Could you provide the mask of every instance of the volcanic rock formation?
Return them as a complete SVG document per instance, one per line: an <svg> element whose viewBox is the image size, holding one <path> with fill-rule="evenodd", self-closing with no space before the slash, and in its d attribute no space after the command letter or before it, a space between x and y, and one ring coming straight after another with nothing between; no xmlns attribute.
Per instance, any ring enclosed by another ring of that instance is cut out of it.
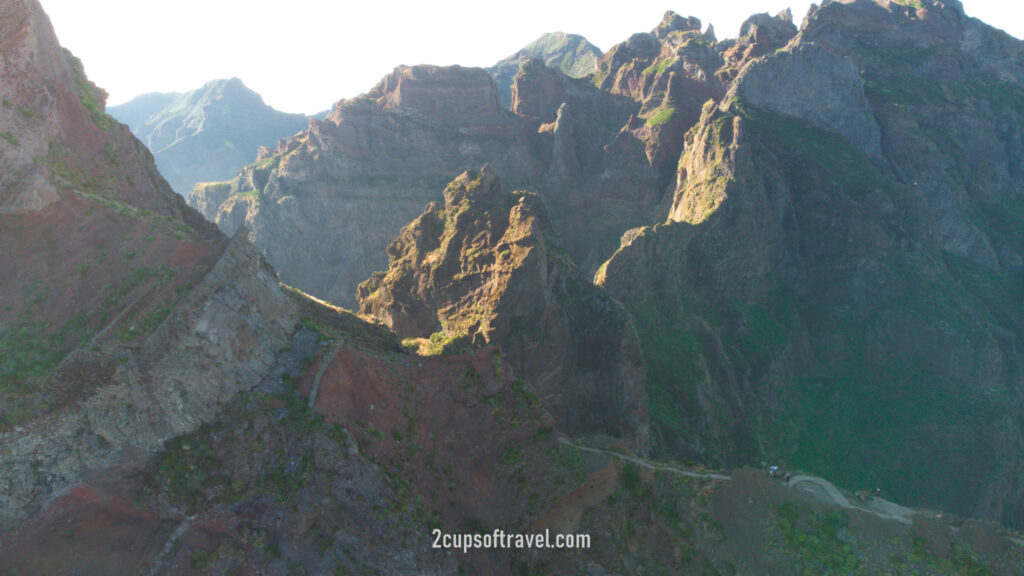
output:
<svg viewBox="0 0 1024 576"><path fill-rule="evenodd" d="M432 202L421 216L403 230L389 248L390 265L386 272L378 272L358 289L362 312L381 320L403 338L425 338L424 347L457 347L461 343L479 346L498 344L517 376L530 384L563 431L575 436L601 433L624 439L634 451L646 452L647 418L642 355L629 313L592 284L554 241L543 202L534 193L506 193L494 172L485 166L479 173L463 173L444 190L444 206Z"/></svg>
<svg viewBox="0 0 1024 576"><path fill-rule="evenodd" d="M958 3L926 2L913 9L892 2L831 2L813 10L787 48L745 64L726 100L705 106L700 122L688 135L666 224L634 232L597 278L634 313L647 361L653 432L667 450L728 463L780 458L806 469L823 471L844 485L887 485L901 499L1021 525L1024 496L1017 481L1022 465L1022 318L1021 153L1022 87L1011 75L993 76L1016 65L993 52L988 65L979 67L974 47L983 35L994 46L1006 41L1001 34L965 17Z"/></svg>

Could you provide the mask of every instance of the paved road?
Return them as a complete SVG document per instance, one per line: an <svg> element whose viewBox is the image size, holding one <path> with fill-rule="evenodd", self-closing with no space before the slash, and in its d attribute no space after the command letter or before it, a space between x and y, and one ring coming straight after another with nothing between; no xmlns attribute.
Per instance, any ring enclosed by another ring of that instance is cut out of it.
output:
<svg viewBox="0 0 1024 576"><path fill-rule="evenodd" d="M811 493L826 503L830 502L845 509L856 509L873 514L879 517L905 524L912 524L912 517L917 512L876 497L870 502L862 504L853 504L831 483L819 477L804 475L790 477L787 487ZM690 477L726 481L731 480L731 476L715 473L694 471L667 465L655 464L645 460L610 450L594 448L580 445L565 437L559 437L559 442L583 451L606 455L626 461L649 470L660 471L667 471ZM823 494L815 494L816 490L821 490Z"/></svg>
<svg viewBox="0 0 1024 576"><path fill-rule="evenodd" d="M875 498L868 502L853 504L832 484L822 478L804 475L790 477L788 484L789 488L805 491L809 491L799 485L803 484L815 486L823 490L825 494L831 502L845 509L856 509L872 513L877 516L905 524L912 524L912 517L916 513L912 510L880 498Z"/></svg>

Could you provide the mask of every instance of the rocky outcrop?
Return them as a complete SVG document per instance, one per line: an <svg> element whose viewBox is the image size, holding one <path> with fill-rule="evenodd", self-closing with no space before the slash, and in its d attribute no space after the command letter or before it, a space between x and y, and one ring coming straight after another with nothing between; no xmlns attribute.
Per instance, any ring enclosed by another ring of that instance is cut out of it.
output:
<svg viewBox="0 0 1024 576"><path fill-rule="evenodd" d="M1022 246L1014 214L1019 208L1018 164L1021 86L973 65L975 56L964 46L965 22L955 4L925 1L918 9L885 2L830 2L812 11L787 49L747 63L727 101L705 107L700 123L688 134L667 224L632 232L597 280L634 313L647 362L653 435L678 452L746 461L779 459L828 474L842 486L885 484L900 499L1011 523L1020 522L1020 494L1012 479L1020 469L1021 414L1021 311L1017 287Z"/></svg>
<svg viewBox="0 0 1024 576"><path fill-rule="evenodd" d="M724 83L733 80L747 62L785 47L798 31L794 24L791 11L787 9L772 17L767 13L756 14L747 19L741 26L739 35L736 39L723 41L715 46L722 55L726 64L715 73Z"/></svg>
<svg viewBox="0 0 1024 576"><path fill-rule="evenodd" d="M0 435L6 451L0 456L0 485L7 485L5 502L0 512L0 521L6 524L33 511L46 496L72 485L85 472L124 452L154 453L168 440L210 422L221 407L240 391L254 387L274 363L275 354L285 345L297 321L296 306L279 291L274 274L241 234L230 243L219 261L174 308L160 325L140 346L122 357L123 361L110 368L107 361L117 346L96 344L72 357L67 369L58 374L54 387L61 387L61 378L71 378L83 372L110 371L107 377L90 391L81 405L67 407L36 423Z"/></svg>
<svg viewBox="0 0 1024 576"><path fill-rule="evenodd" d="M403 230L389 249L390 266L360 286L360 311L381 320L403 338L424 338L423 346L498 345L517 375L533 388L562 430L574 435L601 433L624 438L635 451L646 452L647 420L643 362L630 316L620 305L591 284L551 239L551 230L543 204L533 193L506 193L495 175L487 166L479 173L463 173L445 189L445 205L431 204L419 218Z"/></svg>
<svg viewBox="0 0 1024 576"><path fill-rule="evenodd" d="M278 289L275 275L242 236L231 243L176 195L160 176L147 149L126 129L104 113L104 93L87 80L81 62L60 48L47 19L36 0L2 0L0 38L3 108L0 124L12 135L0 158L4 168L0 192L9 213L0 215L0 385L0 480L5 496L0 508L0 523L8 527L36 509L50 495L77 482L88 471L122 458L137 465L169 439L211 420L219 406L240 390L256 385L293 328L297 314ZM28 193L43 202L23 202Z"/></svg>
<svg viewBox="0 0 1024 576"><path fill-rule="evenodd" d="M190 202L214 218L229 235L244 222L254 244L281 273L283 281L343 306L354 306L356 285L385 264L385 248L403 226L417 216L427 202L439 200L444 185L464 170L489 164L497 171L515 175L514 184L537 190L551 208L554 232L585 269L592 270L617 246L621 229L637 226L650 218L661 195L649 185L655 180L641 145L639 154L631 134L620 135L620 128L637 106L626 99L605 94L582 81L574 81L538 62L527 65L515 81L519 116L499 107L495 86L484 70L455 67L399 67L366 95L339 103L326 121L312 120L308 130L265 151L228 186L228 198L215 208L211 198L223 192L225 186L203 186L192 192ZM568 104L575 128L561 123L556 152L553 121L562 102ZM575 152L580 172L562 173L559 164L571 150Z"/></svg>
<svg viewBox="0 0 1024 576"><path fill-rule="evenodd" d="M153 153L159 170L177 193L184 196L199 182L221 181L231 178L242 168L255 160L259 146L275 144L278 139L294 135L308 124L306 115L280 112L265 104L260 96L236 78L208 82L200 88L183 94L147 94L121 105L110 108L108 112L113 117L128 124L132 131Z"/></svg>
<svg viewBox="0 0 1024 576"><path fill-rule="evenodd" d="M148 450L159 448L163 441L194 429L213 418L218 405L224 404L237 392L257 384L273 363L276 354L285 344L298 319L294 304L279 290L274 272L252 248L244 234L237 234L213 269L189 293L133 357L131 364L115 373L118 384L98 390L84 405L91 430L114 446L129 444Z"/></svg>
<svg viewBox="0 0 1024 576"><path fill-rule="evenodd" d="M662 189L669 184L683 146L683 136L699 119L702 106L708 99L719 100L724 94L726 87L718 78L717 71L725 64L712 31L701 33L701 21L695 17L683 18L669 10L665 15L661 24L650 33L635 34L625 42L612 48L601 58L599 71L591 79L604 90L628 97L641 104L637 119L622 127L643 144L645 155L657 175L656 187Z"/></svg>
<svg viewBox="0 0 1024 576"><path fill-rule="evenodd" d="M815 44L801 43L788 50L779 51L747 65L735 80L732 90L736 97L749 104L781 114L797 117L844 136L870 158L881 159L881 135L864 94L864 83L853 60L839 56Z"/></svg>
<svg viewBox="0 0 1024 576"><path fill-rule="evenodd" d="M503 107L510 108L512 103L511 88L521 65L528 60L535 59L542 61L548 66L561 72L571 78L582 78L595 71L601 54L599 49L581 36L556 32L543 35L514 54L504 59L487 69L494 79L499 92L500 101Z"/></svg>

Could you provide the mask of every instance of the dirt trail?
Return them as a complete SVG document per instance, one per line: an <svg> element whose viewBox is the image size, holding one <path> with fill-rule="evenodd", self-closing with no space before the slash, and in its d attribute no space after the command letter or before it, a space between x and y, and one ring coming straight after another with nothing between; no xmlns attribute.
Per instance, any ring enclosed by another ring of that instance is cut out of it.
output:
<svg viewBox="0 0 1024 576"><path fill-rule="evenodd" d="M179 539L190 527L196 516L194 515L185 518L170 536L150 571L150 575L154 576L160 573L164 564L173 551Z"/></svg>
<svg viewBox="0 0 1024 576"><path fill-rule="evenodd" d="M588 447L579 445L564 437L559 437L559 442L583 451L602 454L630 462L647 469L657 471L668 471L690 477L701 478L725 481L731 480L730 476L720 474L704 472L696 472L666 465L657 465L636 457L630 456L613 451Z"/></svg>
<svg viewBox="0 0 1024 576"><path fill-rule="evenodd" d="M321 364L313 382L308 398L308 406L310 410L314 409L321 381L328 368L331 364L343 344L343 340L339 340L333 344L328 352L321 358Z"/></svg>

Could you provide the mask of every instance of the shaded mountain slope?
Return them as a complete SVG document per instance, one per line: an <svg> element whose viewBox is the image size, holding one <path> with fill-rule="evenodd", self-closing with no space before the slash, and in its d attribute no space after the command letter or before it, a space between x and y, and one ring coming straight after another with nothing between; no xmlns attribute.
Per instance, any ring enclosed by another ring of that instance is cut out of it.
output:
<svg viewBox="0 0 1024 576"><path fill-rule="evenodd" d="M417 66L398 68L364 96L338 103L328 120L312 122L310 129L261 152L260 159L232 182L197 186L188 201L230 235L244 222L254 243L281 272L283 280L317 296L347 306L355 306L355 287L373 272L386 266L385 249L401 227L419 215L427 201L440 200L439 191L459 173L488 163L497 171L509 175L512 186L536 190L552 208L552 224L567 248L584 267L592 269L617 246L620 230L640 224L652 216L653 194L646 188L650 167L630 133L619 137L618 125L629 117L632 102L604 94L582 81L573 81L559 74L558 82L570 82L582 103L580 136L575 135L576 122L569 111L561 122L555 122L558 108L528 119L501 109L491 77L484 70L452 67ZM521 87L544 81L545 75L526 74L515 79ZM589 126L589 119L606 115L604 122ZM588 195L602 199L588 202Z"/></svg>
<svg viewBox="0 0 1024 576"><path fill-rule="evenodd" d="M290 136L306 127L309 120L304 115L279 112L264 103L261 97L247 87L237 78L212 81L197 89L183 94L147 94L108 110L111 116L129 125L132 131L153 152L158 168L176 192L185 196L197 182L218 181L233 177L240 169L254 161L259 147L263 145L273 146L278 139Z"/></svg>
<svg viewBox="0 0 1024 576"><path fill-rule="evenodd" d="M919 8L861 1L829 3L811 13L790 48L747 64L720 106L706 105L701 121L689 134L667 223L635 232L597 278L635 314L648 365L652 420L666 450L728 463L779 458L828 475L845 486L885 486L901 499L1020 525L1023 497L1017 482L1022 464L1021 284L1022 280L1018 166L1022 87L1008 74L993 76L992 70L1014 70L1014 58L981 66L969 38L1001 39L1000 34L964 17L958 3L926 3Z"/></svg>
<svg viewBox="0 0 1024 576"><path fill-rule="evenodd" d="M614 252L624 231L650 222L671 200L669 196L685 132L698 120L704 101L724 95L730 72L758 54L781 47L796 32L787 14L751 18L741 39L720 44L694 18L684 19L670 11L656 30L635 35L600 57L599 69L586 79L573 79L535 59L523 62L512 81L510 114L497 103L497 88L484 70L427 66L398 68L364 96L338 103L328 119L311 123L311 128L260 153L259 159L232 181L198 185L189 195L189 203L230 235L244 222L252 240L288 282L319 297L350 307L355 305L355 287L373 271L384 267L383 250L403 225L417 216L425 203L442 200L437 192L459 173L488 163L514 187L536 191L548 206L555 236L585 271L592 272Z"/></svg>

